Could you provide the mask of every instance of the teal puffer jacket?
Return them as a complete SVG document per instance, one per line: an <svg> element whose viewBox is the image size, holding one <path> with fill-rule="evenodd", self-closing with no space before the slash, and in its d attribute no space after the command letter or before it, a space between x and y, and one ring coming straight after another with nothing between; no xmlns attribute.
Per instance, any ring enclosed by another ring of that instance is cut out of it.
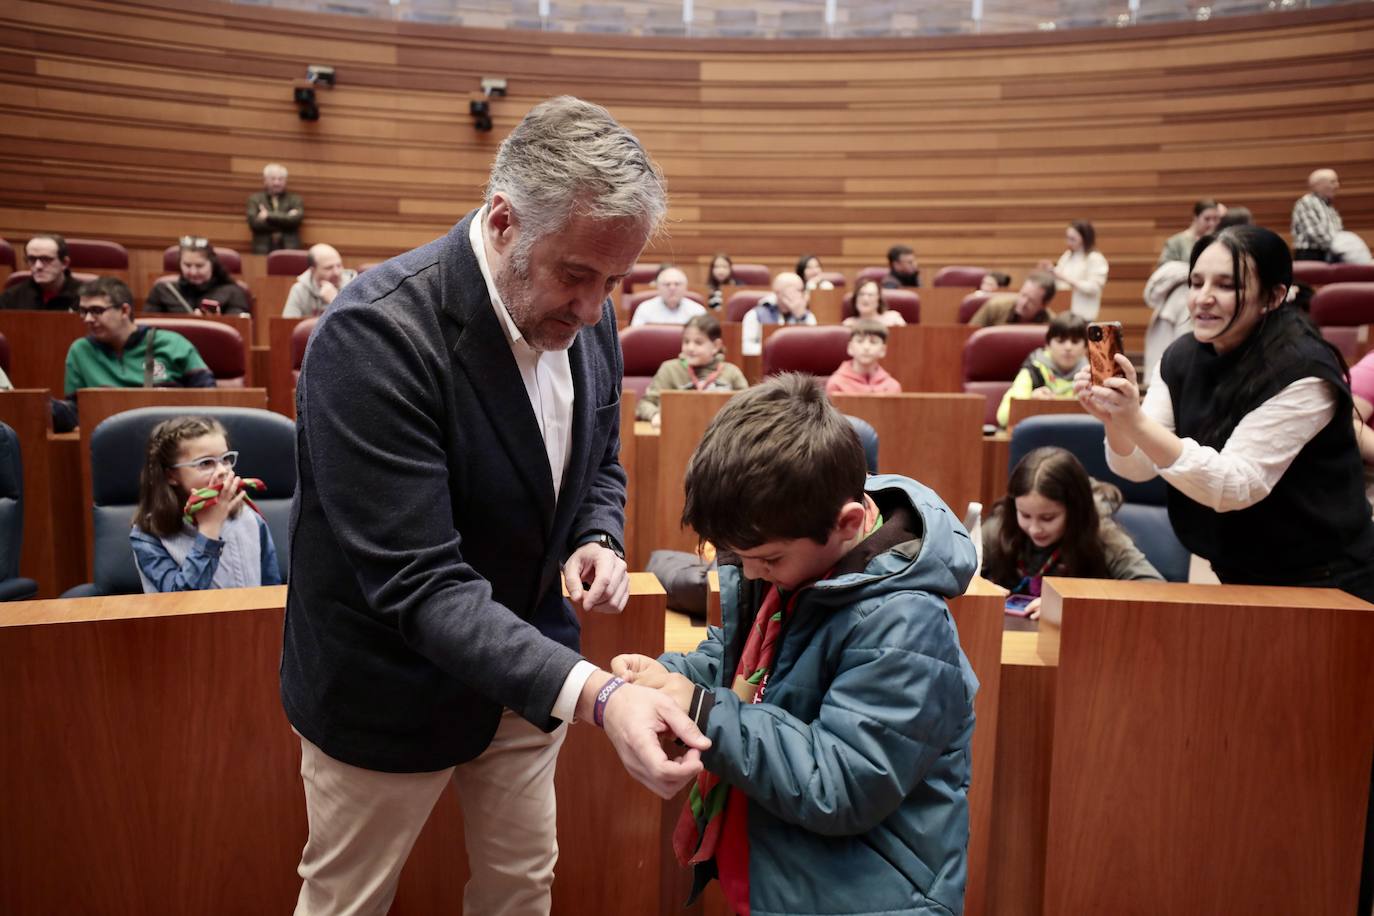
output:
<svg viewBox="0 0 1374 916"><path fill-rule="evenodd" d="M968 826L967 794L977 681L961 649L945 599L963 594L976 568L975 551L963 526L934 492L909 478L886 475L870 478L866 489L883 513L884 525L839 562L835 574L804 593L783 635L763 703L744 705L729 688L747 633L768 583L743 578L739 567L723 560L720 574L723 621L693 653L664 655L664 665L711 689L714 702L705 730L713 745L702 757L706 767L748 796L750 906L753 916L808 914L942 914L962 912L967 860ZM714 862L698 867L696 890L714 875Z"/></svg>

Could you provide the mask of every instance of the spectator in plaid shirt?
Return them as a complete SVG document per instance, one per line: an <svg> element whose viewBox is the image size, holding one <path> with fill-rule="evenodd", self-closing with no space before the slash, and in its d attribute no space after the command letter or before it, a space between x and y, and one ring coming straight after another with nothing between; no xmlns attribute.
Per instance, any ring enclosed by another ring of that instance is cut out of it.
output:
<svg viewBox="0 0 1374 916"><path fill-rule="evenodd" d="M1310 191L1295 203L1291 220L1294 260L1363 261L1361 257L1353 256L1355 251L1364 247L1362 243L1350 245L1357 240L1350 238L1353 234L1344 232L1341 218L1332 201L1340 185L1335 170L1325 168L1313 171L1308 180Z"/></svg>

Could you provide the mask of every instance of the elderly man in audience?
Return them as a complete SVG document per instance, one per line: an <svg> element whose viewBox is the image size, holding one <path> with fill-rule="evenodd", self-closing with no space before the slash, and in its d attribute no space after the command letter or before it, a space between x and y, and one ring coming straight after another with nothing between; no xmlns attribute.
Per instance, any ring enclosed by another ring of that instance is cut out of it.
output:
<svg viewBox="0 0 1374 916"><path fill-rule="evenodd" d="M1055 294L1056 284L1054 276L1046 271L1036 271L1030 273L1017 294L1004 293L992 296L978 310L969 321L970 325L978 328L1006 324L1031 323L1047 323L1054 315L1047 307Z"/></svg>
<svg viewBox="0 0 1374 916"><path fill-rule="evenodd" d="M632 326L651 324L685 325L692 317L706 312L706 307L686 297L687 279L683 271L673 266L664 266L654 280L658 295L641 303L636 310L631 321Z"/></svg>
<svg viewBox="0 0 1374 916"><path fill-rule="evenodd" d="M1294 203L1291 217L1292 245L1295 260L1341 261L1348 263L1371 263L1369 247L1358 235L1344 230L1341 216L1334 206L1334 198L1340 186L1337 173L1328 167L1312 171L1308 180L1309 192Z"/></svg>
<svg viewBox="0 0 1374 916"><path fill-rule="evenodd" d="M882 280L882 287L888 289L920 287L919 266L913 249L909 246L899 244L891 247L887 254L889 272Z"/></svg>
<svg viewBox="0 0 1374 916"><path fill-rule="evenodd" d="M757 306L745 315L742 324L742 337L741 350L744 355L756 355L762 352L763 324L784 324L817 325L816 317L808 309L808 293L805 288L805 283L797 273L783 272L775 276L772 285L772 294L761 299Z"/></svg>
<svg viewBox="0 0 1374 916"><path fill-rule="evenodd" d="M340 254L331 246L322 243L311 246L308 252L308 268L300 274L290 291L282 315L287 318L301 318L319 315L330 305L343 287L357 276L357 271L343 267Z"/></svg>
<svg viewBox="0 0 1374 916"><path fill-rule="evenodd" d="M1210 199L1200 199L1193 206L1193 220L1189 227L1170 237L1166 242L1157 261L1157 266L1173 261L1188 262L1193 245L1201 238L1215 231L1221 216L1221 208L1217 201Z"/></svg>
<svg viewBox="0 0 1374 916"><path fill-rule="evenodd" d="M80 283L71 274L67 245L62 236L53 234L39 234L30 239L25 246L24 257L31 273L28 279L0 293L0 309L69 311L76 308Z"/></svg>
<svg viewBox="0 0 1374 916"><path fill-rule="evenodd" d="M196 349L184 336L170 330L138 326L133 319L133 298L127 286L116 278L102 277L81 285L78 311L87 329L88 335L71 343L66 359L64 390L65 400L53 402L54 425L58 432L71 430L76 424L76 393L83 388L111 387L215 387L215 379Z"/></svg>
<svg viewBox="0 0 1374 916"><path fill-rule="evenodd" d="M303 201L300 195L286 191L288 170L279 164L273 163L263 167L264 190L251 194L247 203L247 220L252 232L254 253L265 254L278 249L296 249L300 247L299 227L304 217Z"/></svg>

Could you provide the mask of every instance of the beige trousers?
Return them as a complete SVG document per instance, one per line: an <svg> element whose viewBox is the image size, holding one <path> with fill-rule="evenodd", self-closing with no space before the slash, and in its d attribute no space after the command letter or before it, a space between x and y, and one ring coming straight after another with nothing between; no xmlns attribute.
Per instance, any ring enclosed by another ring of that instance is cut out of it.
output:
<svg viewBox="0 0 1374 916"><path fill-rule="evenodd" d="M302 737L302 771L310 833L298 870L303 881L295 916L357 916L386 913L395 897L401 869L448 779L454 780L461 806L470 873L463 901L464 916L548 916L557 854L554 776L557 754L566 735L566 724L548 734L506 709L492 743L478 758L456 767L429 773L387 773L353 767L332 758Z"/></svg>

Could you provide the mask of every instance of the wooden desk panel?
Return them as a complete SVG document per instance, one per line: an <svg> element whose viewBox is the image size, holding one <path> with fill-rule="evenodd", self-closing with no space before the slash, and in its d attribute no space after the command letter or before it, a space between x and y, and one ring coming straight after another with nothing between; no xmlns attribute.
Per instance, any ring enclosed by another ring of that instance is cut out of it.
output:
<svg viewBox="0 0 1374 916"><path fill-rule="evenodd" d="M61 398L64 389L66 356L72 342L84 336L86 332L81 318L74 313L64 312L20 311L0 310L0 331L8 340L11 350L11 369L9 373L12 384L18 389L48 389Z"/></svg>
<svg viewBox="0 0 1374 916"><path fill-rule="evenodd" d="M1124 913L1138 910L1143 899L1157 912L1266 912L1280 900L1300 901L1306 913L1341 914L1355 911L1374 731L1374 607L1333 589L1282 589L1047 578L1042 622L1060 637L1048 825L1044 901L1046 913Z"/></svg>
<svg viewBox="0 0 1374 916"><path fill-rule="evenodd" d="M647 546L641 542L641 549L668 549L692 551L696 548L696 534L681 527L680 522L684 505L683 482L689 460L710 421L733 395L729 392L665 392L661 393L662 421L659 439L656 512L650 532L652 539Z"/></svg>
<svg viewBox="0 0 1374 916"><path fill-rule="evenodd" d="M983 464L981 474L980 500L983 504L985 515L1005 495L1009 478L1008 465L1010 450L1010 435L1003 432L983 437L982 442Z"/></svg>
<svg viewBox="0 0 1374 916"><path fill-rule="evenodd" d="M1086 415L1083 407L1077 399L1056 399L1014 398L1010 401L1009 412L1008 434L1012 431L1019 422L1033 416L1056 415Z"/></svg>
<svg viewBox="0 0 1374 916"><path fill-rule="evenodd" d="M51 510L54 481L48 439L51 429L50 395L47 389L0 390L0 420L14 429L19 441L22 470L23 504L23 540L20 558L20 575L38 582L38 598L49 598L58 595L53 518Z"/></svg>
<svg viewBox="0 0 1374 916"><path fill-rule="evenodd" d="M965 325L932 325L923 323L889 329L887 358L882 361L884 368L899 381L904 392L963 392L962 357L964 343L975 330Z"/></svg>
<svg viewBox="0 0 1374 916"><path fill-rule="evenodd" d="M295 277L264 275L250 278L248 282L255 299L255 322L257 334L252 343L259 346L270 346L270 329L273 319L281 318L290 290L296 281Z"/></svg>
<svg viewBox="0 0 1374 916"><path fill-rule="evenodd" d="M916 290L921 300L921 325L958 325L958 313L964 299L975 290L961 287L924 287Z"/></svg>
<svg viewBox="0 0 1374 916"><path fill-rule="evenodd" d="M841 289L817 289L810 291L808 297L808 308L815 315L818 325L829 325L840 324L842 320L842 304L845 291Z"/></svg>
<svg viewBox="0 0 1374 916"><path fill-rule="evenodd" d="M266 409L266 390L259 388L183 388L120 389L102 388L98 389L83 389L78 393L82 422L79 428L81 479L81 514L83 519L85 572L88 577L93 577L94 563L93 551L94 523L91 509L93 505L93 488L91 468L90 439L95 428L106 419L119 413L144 407L161 406L185 407L188 414L195 413L198 408L224 406Z"/></svg>
<svg viewBox="0 0 1374 916"><path fill-rule="evenodd" d="M643 569L647 567L649 555L655 547L656 529L655 521L658 509L660 435L648 422L636 421L634 428L636 475L636 493L633 522L636 533L634 538L636 553L630 564L630 569Z"/></svg>
<svg viewBox="0 0 1374 916"><path fill-rule="evenodd" d="M873 425L879 436L879 468L882 473L900 474L916 479L935 490L950 507L957 518L962 519L970 501L978 500L981 484L983 399L979 395L902 393L882 396L840 395L830 399L841 412L861 418Z"/></svg>
<svg viewBox="0 0 1374 916"><path fill-rule="evenodd" d="M626 492L624 546L629 569L644 569L643 564L639 563L635 542L638 528L634 525L638 484L637 461L637 442L634 432L636 396L631 392L625 390L621 395L619 460L626 473Z"/></svg>
<svg viewBox="0 0 1374 916"><path fill-rule="evenodd" d="M290 418L295 419L295 386L291 339L295 326L305 319L274 317L269 320L269 370L267 382L270 409Z"/></svg>

